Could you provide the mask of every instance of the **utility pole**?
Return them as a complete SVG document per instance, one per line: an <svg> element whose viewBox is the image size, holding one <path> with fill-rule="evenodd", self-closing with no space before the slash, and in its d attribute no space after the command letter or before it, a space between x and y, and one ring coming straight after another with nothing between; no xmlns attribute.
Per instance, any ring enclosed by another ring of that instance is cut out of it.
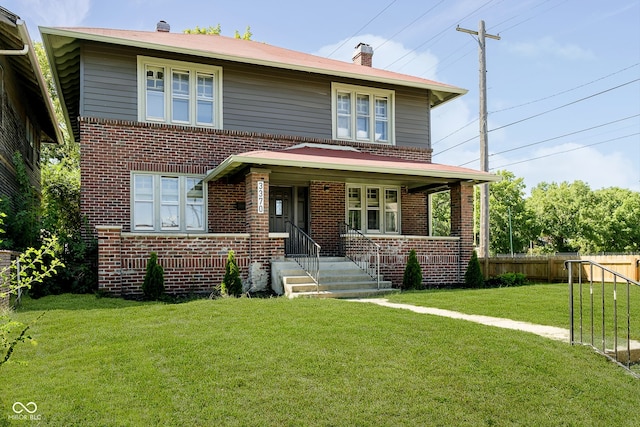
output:
<svg viewBox="0 0 640 427"><path fill-rule="evenodd" d="M487 118L486 83L486 65L485 38L500 40L500 35L485 34L485 22L480 19L478 31L475 31L458 27L455 30L478 36L479 52L479 94L480 98L479 107L480 154L481 170L487 172L489 171L488 158L488 141ZM480 257L484 258L485 267L484 271L487 276L488 274L489 242L489 184L480 184Z"/></svg>

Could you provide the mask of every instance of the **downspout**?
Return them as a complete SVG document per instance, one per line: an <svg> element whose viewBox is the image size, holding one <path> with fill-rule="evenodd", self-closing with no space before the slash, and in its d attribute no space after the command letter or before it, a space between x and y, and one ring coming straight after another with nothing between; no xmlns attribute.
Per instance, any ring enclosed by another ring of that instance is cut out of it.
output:
<svg viewBox="0 0 640 427"><path fill-rule="evenodd" d="M22 50L0 50L0 55L5 56L20 56L25 55L29 53L29 45L25 44Z"/></svg>

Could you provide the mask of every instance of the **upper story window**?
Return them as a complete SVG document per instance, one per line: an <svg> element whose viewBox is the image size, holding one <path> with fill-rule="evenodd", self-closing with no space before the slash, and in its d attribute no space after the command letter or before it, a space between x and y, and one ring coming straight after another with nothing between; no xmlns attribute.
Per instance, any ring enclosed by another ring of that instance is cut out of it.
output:
<svg viewBox="0 0 640 427"><path fill-rule="evenodd" d="M353 185L347 185L347 222L350 227L366 233L397 234L400 230L399 226L400 190L398 187Z"/></svg>
<svg viewBox="0 0 640 427"><path fill-rule="evenodd" d="M200 65L191 63L138 56L138 91L139 121L161 122L199 126L222 128L222 71L220 67Z"/></svg>
<svg viewBox="0 0 640 427"><path fill-rule="evenodd" d="M333 134L334 139L392 144L394 143L394 91L332 83L332 100Z"/></svg>
<svg viewBox="0 0 640 427"><path fill-rule="evenodd" d="M159 175L144 173L133 173L132 178L132 215L132 231L179 232L205 232L205 186L201 177L191 176Z"/></svg>

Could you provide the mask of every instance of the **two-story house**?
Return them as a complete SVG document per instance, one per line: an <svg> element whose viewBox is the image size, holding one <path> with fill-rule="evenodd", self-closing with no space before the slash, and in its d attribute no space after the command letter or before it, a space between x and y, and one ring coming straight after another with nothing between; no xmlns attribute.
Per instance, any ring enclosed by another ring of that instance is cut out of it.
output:
<svg viewBox="0 0 640 427"><path fill-rule="evenodd" d="M149 253L156 252L165 272L165 286L169 292L203 292L220 283L228 251L233 250L247 286L258 290L270 285L278 294L288 289L282 275L275 274L277 261L289 257L298 260L308 275L317 279L318 257L350 256L376 278L399 287L409 249L416 249L422 264L425 284L459 284L473 249L472 222L473 184L495 180L493 175L469 169L431 163L430 109L467 92L457 87L371 67L372 48L361 43L351 64L250 41L219 36L172 33L163 20L153 32L89 28L40 28L69 126L81 146L81 206L99 241L99 288L116 295L139 294ZM430 237L428 194L449 188L452 200L451 237ZM320 282L340 267L330 263L320 274Z"/></svg>
<svg viewBox="0 0 640 427"><path fill-rule="evenodd" d="M13 157L15 153L20 153L25 163L30 182L36 189L40 190L40 144L49 142L58 143L62 138L55 114L31 39L24 21L10 11L0 7L0 198L11 200L12 195L19 191Z"/></svg>

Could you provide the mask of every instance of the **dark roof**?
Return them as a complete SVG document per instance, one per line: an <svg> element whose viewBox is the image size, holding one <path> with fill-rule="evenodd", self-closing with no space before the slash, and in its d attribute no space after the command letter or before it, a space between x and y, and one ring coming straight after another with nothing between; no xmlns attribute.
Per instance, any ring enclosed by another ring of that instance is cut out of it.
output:
<svg viewBox="0 0 640 427"><path fill-rule="evenodd" d="M50 99L34 48L25 24L18 16L0 6L0 51L6 51L0 55L5 57L9 67L14 70L18 86L24 102L29 110L34 112L35 117L46 138L44 142L54 142L58 143L62 141L62 136L52 103Z"/></svg>

